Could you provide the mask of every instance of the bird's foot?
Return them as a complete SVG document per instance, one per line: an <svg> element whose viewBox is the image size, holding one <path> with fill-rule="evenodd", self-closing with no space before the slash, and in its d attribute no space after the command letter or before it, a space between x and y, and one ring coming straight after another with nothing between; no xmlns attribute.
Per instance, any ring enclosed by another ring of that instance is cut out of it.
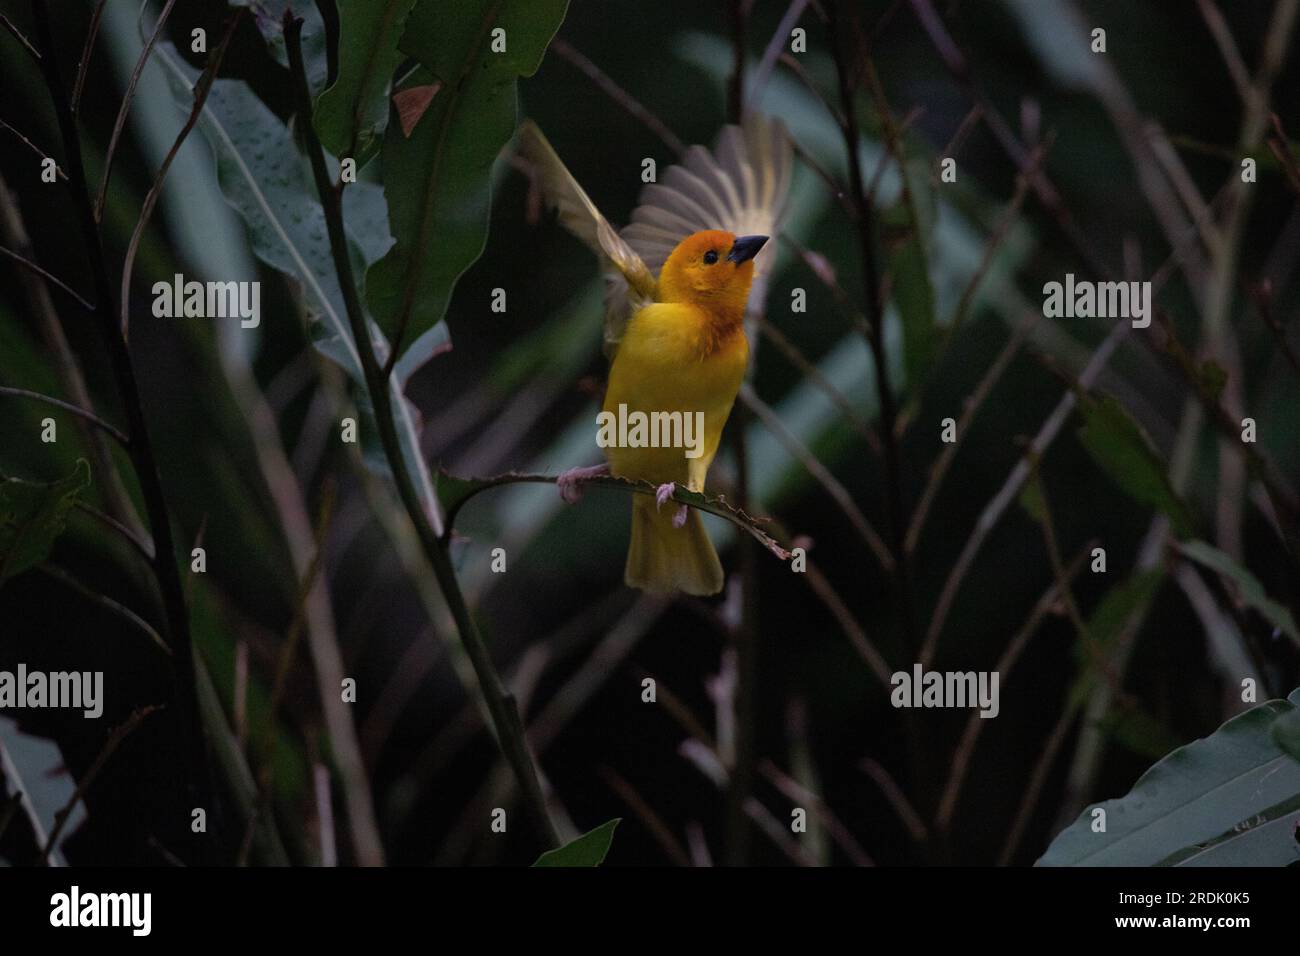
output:
<svg viewBox="0 0 1300 956"><path fill-rule="evenodd" d="M663 504L671 499L677 487L673 481L659 485L656 489L656 500L658 508L662 508ZM676 510L672 517L672 523L674 527L680 529L685 525L688 514L688 506L682 503Z"/></svg>
<svg viewBox="0 0 1300 956"><path fill-rule="evenodd" d="M655 495L658 508L662 508L662 504L671 499L676 487L675 482L668 482L657 486Z"/></svg>
<svg viewBox="0 0 1300 956"><path fill-rule="evenodd" d="M604 476L609 473L609 467L607 463L593 466L572 468L560 474L557 479L557 486L563 500L570 505L578 503L583 497L583 483L593 478Z"/></svg>

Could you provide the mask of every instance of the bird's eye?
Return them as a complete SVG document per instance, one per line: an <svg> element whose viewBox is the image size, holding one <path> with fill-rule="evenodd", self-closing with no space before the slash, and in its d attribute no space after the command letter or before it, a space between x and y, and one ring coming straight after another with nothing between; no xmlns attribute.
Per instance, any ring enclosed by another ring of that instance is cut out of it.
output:
<svg viewBox="0 0 1300 956"><path fill-rule="evenodd" d="M708 250L703 257L704 264L710 265L715 264L718 260L718 254L716 250Z"/></svg>

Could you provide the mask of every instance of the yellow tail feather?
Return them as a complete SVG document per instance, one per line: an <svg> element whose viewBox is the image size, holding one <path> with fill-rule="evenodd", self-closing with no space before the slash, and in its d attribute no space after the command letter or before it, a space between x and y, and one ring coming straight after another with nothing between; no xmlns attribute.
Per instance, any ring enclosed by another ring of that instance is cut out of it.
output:
<svg viewBox="0 0 1300 956"><path fill-rule="evenodd" d="M669 500L660 511L655 500L649 496L635 495L633 502L631 533L624 580L628 585L652 592L682 591L689 594L702 596L714 594L723 589L724 577L719 559L697 511L689 508L685 525L679 529L673 526L672 517L678 506Z"/></svg>

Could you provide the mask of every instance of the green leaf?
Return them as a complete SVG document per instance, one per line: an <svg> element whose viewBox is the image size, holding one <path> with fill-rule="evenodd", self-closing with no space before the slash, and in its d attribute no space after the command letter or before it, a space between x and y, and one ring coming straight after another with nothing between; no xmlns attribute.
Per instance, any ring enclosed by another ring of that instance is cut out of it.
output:
<svg viewBox="0 0 1300 956"><path fill-rule="evenodd" d="M83 459L78 459L72 475L51 483L38 483L12 478L0 482L0 583L41 563L49 556L55 541L64 528L68 514L81 494L90 484L89 464Z"/></svg>
<svg viewBox="0 0 1300 956"><path fill-rule="evenodd" d="M534 73L565 12L568 0L420 0L412 11L400 47L424 66L411 81L419 86L438 80L443 87L407 138L396 123L388 126L383 147L385 189L395 246L367 276L369 304L379 324L401 354L407 345L441 321L457 279L481 255L487 236L492 164L516 127L516 78ZM505 42L505 52L493 52L493 42Z"/></svg>
<svg viewBox="0 0 1300 956"><path fill-rule="evenodd" d="M1286 700L1270 701L1229 720L1210 736L1178 749L1151 767L1124 797L1097 805L1105 811L1106 832L1094 832L1093 806L1056 837L1036 865L1126 866L1230 864L1237 865L1289 865L1300 851L1288 830L1300 814L1300 764L1281 749L1270 731L1280 717L1296 713L1300 698L1299 688Z"/></svg>
<svg viewBox="0 0 1300 956"><path fill-rule="evenodd" d="M1197 540L1178 545L1183 554L1217 573L1234 584L1242 601L1259 612L1267 621L1300 645L1300 632L1289 609L1268 597L1262 585L1250 571L1240 565L1228 555L1205 542Z"/></svg>
<svg viewBox="0 0 1300 956"><path fill-rule="evenodd" d="M377 150L389 116L388 94L393 73L400 58L398 43L415 0L338 0L340 28L337 80L317 100L314 118L315 127L322 144L337 157L353 157L361 167Z"/></svg>
<svg viewBox="0 0 1300 956"><path fill-rule="evenodd" d="M1275 720L1271 728L1271 733L1275 742L1284 751L1296 760L1300 762L1300 707L1291 712L1282 715Z"/></svg>
<svg viewBox="0 0 1300 956"><path fill-rule="evenodd" d="M532 866L539 867L596 867L602 864L610 848L616 826L621 822L621 818L614 818L561 847L542 854Z"/></svg>
<svg viewBox="0 0 1300 956"><path fill-rule="evenodd" d="M1170 519L1177 534L1185 538L1193 533L1193 518L1191 512L1172 487L1165 464L1142 429L1113 397L1080 395L1080 407L1085 423L1079 431L1080 441L1098 465L1119 487L1136 500L1164 512Z"/></svg>
<svg viewBox="0 0 1300 956"><path fill-rule="evenodd" d="M297 281L314 320L309 332L314 346L348 373L358 389L365 389L364 377L349 327L325 229L324 214L290 130L242 81L216 80L199 123L214 152L220 186L227 201L244 219L252 249L259 259ZM420 450L418 417L401 392L407 376L433 355L450 346L444 325L439 334L423 337L396 369L390 384L398 434L407 464L427 509L437 507L431 479ZM358 181L344 191L345 223L356 276L391 245L378 186ZM156 53L172 80L181 105L188 110L197 73L181 60L169 44L159 43ZM388 351L382 336L374 330L380 357Z"/></svg>

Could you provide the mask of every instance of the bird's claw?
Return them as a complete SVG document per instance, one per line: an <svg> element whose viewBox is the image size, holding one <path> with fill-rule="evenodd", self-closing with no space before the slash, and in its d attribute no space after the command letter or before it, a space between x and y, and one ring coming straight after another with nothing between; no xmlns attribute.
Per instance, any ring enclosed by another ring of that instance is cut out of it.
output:
<svg viewBox="0 0 1300 956"><path fill-rule="evenodd" d="M593 478L608 474L608 464L595 465L597 466L571 468L557 476L557 486L563 500L570 505L577 504L583 497L583 483Z"/></svg>
<svg viewBox="0 0 1300 956"><path fill-rule="evenodd" d="M677 487L673 481L658 486L655 493L657 508L662 508L663 504L671 499ZM682 503L673 514L672 521L673 527L680 529L685 525L687 518L688 506Z"/></svg>
<svg viewBox="0 0 1300 956"><path fill-rule="evenodd" d="M657 504L657 508L661 508L664 503L672 498L675 491L675 482L668 482L658 486L655 495Z"/></svg>

